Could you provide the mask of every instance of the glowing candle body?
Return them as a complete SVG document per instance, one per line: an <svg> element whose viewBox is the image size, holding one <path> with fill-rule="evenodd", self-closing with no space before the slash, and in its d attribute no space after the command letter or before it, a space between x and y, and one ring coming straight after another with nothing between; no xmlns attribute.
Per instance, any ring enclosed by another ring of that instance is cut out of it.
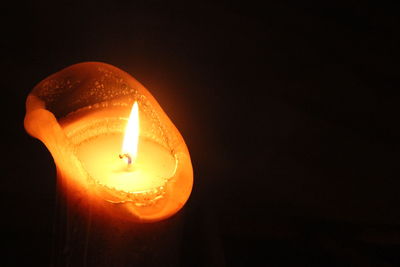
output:
<svg viewBox="0 0 400 267"><path fill-rule="evenodd" d="M125 220L149 222L161 220L172 216L182 207L189 197L193 182L193 172L188 151L182 137L151 95L143 86L126 73L112 66L102 63L89 62L73 65L47 78L36 86L27 99L27 111L25 119L25 128L30 134L44 142L53 156L57 167L59 183L63 185L63 190L70 200L79 202L81 206L88 205L93 212ZM132 163L129 167L125 160L121 160L118 156L123 150L122 142L131 108L134 102L138 102L138 110L141 117L137 151Z"/></svg>

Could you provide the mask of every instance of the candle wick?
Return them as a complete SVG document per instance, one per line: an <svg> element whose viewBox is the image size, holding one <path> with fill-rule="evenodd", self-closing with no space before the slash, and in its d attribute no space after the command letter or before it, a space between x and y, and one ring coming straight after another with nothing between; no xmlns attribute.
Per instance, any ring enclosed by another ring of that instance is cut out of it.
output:
<svg viewBox="0 0 400 267"><path fill-rule="evenodd" d="M126 153L124 154L119 154L119 158L122 159L125 157L126 157L128 161L128 165L130 165L132 162L132 158L130 154Z"/></svg>

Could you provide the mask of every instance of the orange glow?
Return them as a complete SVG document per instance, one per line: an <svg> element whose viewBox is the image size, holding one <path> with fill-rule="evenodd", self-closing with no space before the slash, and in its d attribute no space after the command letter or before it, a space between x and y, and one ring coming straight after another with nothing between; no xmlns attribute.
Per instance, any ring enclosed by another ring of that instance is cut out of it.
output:
<svg viewBox="0 0 400 267"><path fill-rule="evenodd" d="M122 147L122 155L127 154L131 158L132 162L128 162L128 159L125 158L126 162L130 164L130 163L134 163L137 156L138 143L139 137L139 114L138 103L135 101L132 108L125 131L125 134Z"/></svg>
<svg viewBox="0 0 400 267"><path fill-rule="evenodd" d="M85 62L70 66L48 77L36 85L27 98L24 125L27 132L44 143L53 157L57 168L57 181L59 193L66 197L64 208L77 214L92 224L109 225L110 232L103 234L108 236L115 232L115 226L121 227L117 230L123 233L127 224L123 221L146 222L154 222L166 219L177 213L185 204L191 193L193 182L193 170L189 152L182 136L155 99L148 90L129 74L111 65L98 62Z"/></svg>

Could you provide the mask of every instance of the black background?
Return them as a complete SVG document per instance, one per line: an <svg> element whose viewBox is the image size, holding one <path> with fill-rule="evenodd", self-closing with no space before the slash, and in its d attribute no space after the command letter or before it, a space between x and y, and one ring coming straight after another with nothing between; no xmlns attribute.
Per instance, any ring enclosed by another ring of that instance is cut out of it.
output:
<svg viewBox="0 0 400 267"><path fill-rule="evenodd" d="M398 16L395 7L341 0L331 5L308 1L297 1L259 4L239 1L221 2L207 1L170 3L166 1L88 2L33 1L28 6L20 3L2 8L2 117L1 221L0 226L5 266L48 265L50 258L55 191L55 165L43 144L27 135L23 128L24 102L31 89L45 77L69 65L84 61L104 61L125 70L137 79L152 93L183 135L191 153L195 176L193 193L185 208L184 247L182 251L182 264L189 266L252 266L256 264L269 266L400 266L400 238L398 150L399 124L398 70L399 28Z"/></svg>

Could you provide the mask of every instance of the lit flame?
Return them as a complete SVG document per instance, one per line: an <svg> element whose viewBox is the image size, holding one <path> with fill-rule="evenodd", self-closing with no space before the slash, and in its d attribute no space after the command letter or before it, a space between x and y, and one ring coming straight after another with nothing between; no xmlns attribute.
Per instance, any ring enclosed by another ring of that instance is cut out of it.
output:
<svg viewBox="0 0 400 267"><path fill-rule="evenodd" d="M125 130L125 134L122 147L122 154L123 156L120 155L121 158L126 156L127 163L130 164L134 162L137 156L138 145L139 135L139 114L138 105L136 101L135 101Z"/></svg>

